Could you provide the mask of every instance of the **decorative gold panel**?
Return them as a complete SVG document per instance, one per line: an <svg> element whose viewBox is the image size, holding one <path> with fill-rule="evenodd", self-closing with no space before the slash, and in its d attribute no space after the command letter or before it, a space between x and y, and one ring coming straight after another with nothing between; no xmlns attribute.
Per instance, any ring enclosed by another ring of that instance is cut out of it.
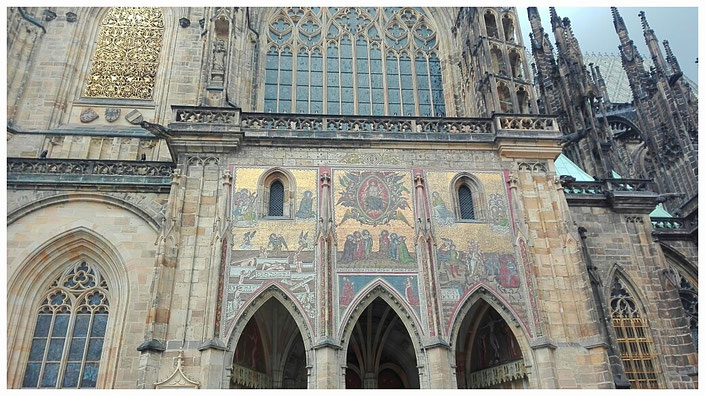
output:
<svg viewBox="0 0 705 396"><path fill-rule="evenodd" d="M113 7L108 11L101 24L89 75L84 94L89 97L124 98L131 99L152 99L164 28L163 14L158 8L146 7Z"/></svg>

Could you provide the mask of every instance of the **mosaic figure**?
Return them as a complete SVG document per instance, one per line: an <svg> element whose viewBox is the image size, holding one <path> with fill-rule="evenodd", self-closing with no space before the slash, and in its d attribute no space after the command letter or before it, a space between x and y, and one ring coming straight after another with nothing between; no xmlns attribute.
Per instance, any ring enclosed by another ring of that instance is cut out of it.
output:
<svg viewBox="0 0 705 396"><path fill-rule="evenodd" d="M360 231L354 231L346 236L342 254L337 263L344 264L356 263L356 265L363 265L367 268L392 268L401 265L407 265L417 262L415 258L409 251L406 241L406 236L395 233L390 234L388 230L381 230L378 239L380 245L377 251L374 251L374 240L369 230L364 230Z"/></svg>
<svg viewBox="0 0 705 396"><path fill-rule="evenodd" d="M313 195L311 191L307 190L303 192L303 196L299 205L299 208L296 213L296 219L308 219L315 218L315 215L313 211Z"/></svg>
<svg viewBox="0 0 705 396"><path fill-rule="evenodd" d="M474 274L479 268L482 268L483 261L483 257L479 242L471 239L468 243L467 251L465 261L466 266L468 275Z"/></svg>
<svg viewBox="0 0 705 396"><path fill-rule="evenodd" d="M415 260L410 254L407 247L406 242L406 237L402 235L397 237L397 260L402 263L406 264L415 262Z"/></svg>
<svg viewBox="0 0 705 396"><path fill-rule="evenodd" d="M414 287L413 281L412 281L411 277L407 277L404 285L405 287L405 292L408 302L412 305L417 306L419 305L419 301L418 296Z"/></svg>
<svg viewBox="0 0 705 396"><path fill-rule="evenodd" d="M340 260L341 263L351 263L354 259L355 243L352 235L347 235L345 240L343 254Z"/></svg>
<svg viewBox="0 0 705 396"><path fill-rule="evenodd" d="M363 230L362 233L362 240L364 247L364 258L367 259L369 258L373 248L373 240L369 231L367 230Z"/></svg>
<svg viewBox="0 0 705 396"><path fill-rule="evenodd" d="M460 266L461 262L459 257L459 253L456 246L452 240L447 238L442 238L442 243L438 250L438 262L446 265L449 279L460 278L461 276L460 271Z"/></svg>
<svg viewBox="0 0 705 396"><path fill-rule="evenodd" d="M434 191L432 194L432 202L433 212L437 222L437 224L442 226L447 225L452 225L454 222L454 214L447 209L446 205L440 196L438 192Z"/></svg>
<svg viewBox="0 0 705 396"><path fill-rule="evenodd" d="M382 230L379 237L379 251L380 255L387 256L389 255L390 245L390 241L389 232L386 230Z"/></svg>
<svg viewBox="0 0 705 396"><path fill-rule="evenodd" d="M410 208L407 196L410 192L404 185L403 181L405 175L398 172L347 172L339 177L338 182L344 189L340 194L337 204L347 208L342 219L337 225L341 225L351 219L358 220L361 224L372 225L380 225L387 224L392 220L399 220L412 227L402 210Z"/></svg>
<svg viewBox="0 0 705 396"><path fill-rule="evenodd" d="M253 231L247 232L243 234L243 241L239 246L240 249L245 250L251 250L255 248L252 244L252 240L254 237L257 231L255 230Z"/></svg>
<svg viewBox="0 0 705 396"><path fill-rule="evenodd" d="M288 250L288 247L285 240L283 236L279 234L272 233L269 237L269 242L266 248L268 249L271 247L272 248L271 255L278 256L282 254L282 246Z"/></svg>
<svg viewBox="0 0 705 396"><path fill-rule="evenodd" d="M500 268L499 272L498 281L503 287L516 288L520 287L520 279L518 273L517 266L513 255L510 254L500 255Z"/></svg>
<svg viewBox="0 0 705 396"><path fill-rule="evenodd" d="M489 202L489 218L493 224L505 227L509 224L507 216L507 208L504 199L501 194L497 193L492 193L489 197L488 204Z"/></svg>
<svg viewBox="0 0 705 396"><path fill-rule="evenodd" d="M354 295L354 282L350 281L349 277L343 277L343 285L341 294L339 302L342 307L348 305L352 302Z"/></svg>
<svg viewBox="0 0 705 396"><path fill-rule="evenodd" d="M250 193L245 187L239 191L233 194L233 208L232 213L235 227L249 227L257 224L257 219L255 207L255 204L257 193L255 192Z"/></svg>

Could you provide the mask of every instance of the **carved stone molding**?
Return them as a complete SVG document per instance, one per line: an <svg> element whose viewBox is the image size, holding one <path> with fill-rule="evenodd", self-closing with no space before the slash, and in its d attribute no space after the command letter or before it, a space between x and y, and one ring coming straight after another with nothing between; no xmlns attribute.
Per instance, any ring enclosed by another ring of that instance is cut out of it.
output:
<svg viewBox="0 0 705 396"><path fill-rule="evenodd" d="M165 379L163 381L157 382L154 385L156 389L174 388L200 388L200 383L188 377L183 371L184 351L180 349L177 356L174 359L174 371Z"/></svg>

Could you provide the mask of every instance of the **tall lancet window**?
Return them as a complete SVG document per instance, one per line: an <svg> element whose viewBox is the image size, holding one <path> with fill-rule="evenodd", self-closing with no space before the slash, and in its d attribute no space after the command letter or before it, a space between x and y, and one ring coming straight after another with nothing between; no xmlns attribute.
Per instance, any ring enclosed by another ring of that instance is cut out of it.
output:
<svg viewBox="0 0 705 396"><path fill-rule="evenodd" d="M265 112L317 114L416 116L445 116L441 61L439 57L436 30L421 8L304 7L280 8L270 20L267 36L264 105Z"/></svg>
<svg viewBox="0 0 705 396"><path fill-rule="evenodd" d="M610 311L614 330L616 335L624 370L632 388L659 388L657 376L654 348L647 322L635 300L619 278L615 278L612 288L610 299Z"/></svg>
<svg viewBox="0 0 705 396"><path fill-rule="evenodd" d="M109 311L108 285L99 272L85 261L80 261L68 268L50 287L39 306L29 357L23 380L23 387L32 388L95 388L100 364Z"/></svg>
<svg viewBox="0 0 705 396"><path fill-rule="evenodd" d="M152 99L164 31L164 18L160 9L151 7L114 7L109 9L100 24L95 51L91 62L90 73L85 86L84 97L95 97L148 100Z"/></svg>

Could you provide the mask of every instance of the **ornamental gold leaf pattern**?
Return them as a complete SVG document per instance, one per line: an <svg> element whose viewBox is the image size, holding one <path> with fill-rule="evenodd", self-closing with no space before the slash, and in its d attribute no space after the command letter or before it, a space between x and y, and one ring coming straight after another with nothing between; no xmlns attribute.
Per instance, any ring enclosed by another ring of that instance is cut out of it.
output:
<svg viewBox="0 0 705 396"><path fill-rule="evenodd" d="M152 99L164 28L163 14L158 8L146 7L113 7L108 12L100 26L94 55L84 95L88 97L97 97L139 99Z"/></svg>

